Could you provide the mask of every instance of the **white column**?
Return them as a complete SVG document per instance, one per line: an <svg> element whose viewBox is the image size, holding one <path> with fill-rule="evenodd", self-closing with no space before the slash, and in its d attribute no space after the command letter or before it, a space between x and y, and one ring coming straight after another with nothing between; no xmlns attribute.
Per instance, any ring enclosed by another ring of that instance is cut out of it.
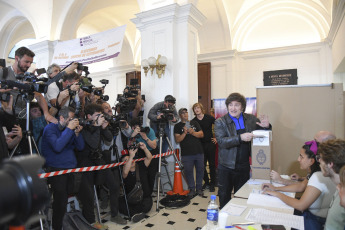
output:
<svg viewBox="0 0 345 230"><path fill-rule="evenodd" d="M41 42L30 45L29 48L31 50L35 53L36 67L39 68L47 68L51 63L53 57L55 45L57 44L57 41L52 41L46 40Z"/></svg>
<svg viewBox="0 0 345 230"><path fill-rule="evenodd" d="M143 70L141 75L142 93L146 95L145 111L146 115L152 106L159 101L163 101L165 96L170 94L177 98L176 108L186 107L191 111L191 106L198 101L197 50L197 33L205 18L199 10L192 4L181 5L175 4L170 5L136 14L136 18L132 19L141 33L141 59L147 59L153 55L156 59L159 54L167 57L168 61L164 75L160 79L155 73L151 76L149 71L146 77ZM144 122L146 122L147 116L144 116Z"/></svg>

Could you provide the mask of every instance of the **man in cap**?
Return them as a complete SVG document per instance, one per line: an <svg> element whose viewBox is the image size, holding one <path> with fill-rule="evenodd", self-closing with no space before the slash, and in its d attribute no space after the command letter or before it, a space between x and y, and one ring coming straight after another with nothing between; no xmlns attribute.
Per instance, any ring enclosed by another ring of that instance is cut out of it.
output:
<svg viewBox="0 0 345 230"><path fill-rule="evenodd" d="M169 122L171 122L175 123L179 120L175 106L176 100L172 95L168 95L164 97L164 101L156 103L150 110L148 116L150 120L150 126L155 132L157 137L159 137L159 128L163 129L165 134L169 135ZM166 152L168 148L168 145L165 138L163 139L162 148L162 153Z"/></svg>

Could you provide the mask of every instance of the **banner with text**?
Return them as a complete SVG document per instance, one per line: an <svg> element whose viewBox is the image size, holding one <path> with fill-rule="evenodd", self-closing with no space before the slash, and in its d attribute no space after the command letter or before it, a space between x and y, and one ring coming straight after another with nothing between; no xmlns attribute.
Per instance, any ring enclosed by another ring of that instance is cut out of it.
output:
<svg viewBox="0 0 345 230"><path fill-rule="evenodd" d="M84 65L102 61L107 60L111 58L117 57L120 53L126 28L126 25L119 27L81 38L60 42L56 45L52 63L55 63L63 67L73 62L83 63Z"/></svg>

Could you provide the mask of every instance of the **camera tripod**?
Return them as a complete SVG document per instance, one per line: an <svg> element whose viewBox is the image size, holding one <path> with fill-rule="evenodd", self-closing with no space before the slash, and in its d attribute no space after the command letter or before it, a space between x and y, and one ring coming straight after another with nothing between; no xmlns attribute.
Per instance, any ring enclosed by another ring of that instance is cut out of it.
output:
<svg viewBox="0 0 345 230"><path fill-rule="evenodd" d="M168 144L168 148L172 151L173 151L173 155L176 163L178 164L184 178L187 182L184 172L184 168L181 162L177 157L175 153L172 145L170 141L168 136L165 133L164 128L166 124L167 123L161 123L158 125L159 129L159 144L160 142L159 149L159 154L162 154L162 147L164 135ZM159 212L160 191L161 175L161 162L162 157L159 157L158 170L157 175L156 173L157 181L156 179L157 193L157 198L156 211Z"/></svg>
<svg viewBox="0 0 345 230"><path fill-rule="evenodd" d="M26 129L27 130L23 131L23 135L25 135L28 141L29 147L30 155L33 155L32 147L32 143L33 143L37 154L40 155L41 155L38 148L31 131L29 129L29 124L30 106L30 102L33 98L33 96L28 94L29 93L26 93L22 95L23 98L26 102ZM20 141L13 149L9 156L10 160L12 158L16 150L20 143Z"/></svg>
<svg viewBox="0 0 345 230"><path fill-rule="evenodd" d="M26 129L27 130L23 131L23 135L26 135L28 141L29 147L30 155L33 155L32 147L32 143L33 143L36 150L36 154L41 155L38 148L31 131L29 129L29 124L30 106L30 102L33 98L33 95L29 95L29 93L24 93L23 95L22 93L22 97L25 101L26 103ZM20 141L13 149L9 156L10 160L13 156L20 143ZM41 217L39 218L40 226L41 230L44 230L42 218ZM40 209L39 214L40 215L43 213Z"/></svg>

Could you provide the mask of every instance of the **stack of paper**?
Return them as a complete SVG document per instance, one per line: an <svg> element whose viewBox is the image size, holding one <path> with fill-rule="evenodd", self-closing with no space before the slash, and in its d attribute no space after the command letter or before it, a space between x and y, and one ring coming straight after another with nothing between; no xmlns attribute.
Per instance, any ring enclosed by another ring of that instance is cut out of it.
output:
<svg viewBox="0 0 345 230"><path fill-rule="evenodd" d="M247 204L259 206L270 207L277 208L290 209L294 209L290 206L289 206L279 199L279 198L272 196L264 194L262 194L259 192L251 192L247 201Z"/></svg>
<svg viewBox="0 0 345 230"><path fill-rule="evenodd" d="M304 230L304 221L303 216L299 216L277 212L272 211L264 209L258 209L252 208L254 209L250 209L248 215L247 214L246 220L255 222L256 223L265 224L269 224L282 225L297 229Z"/></svg>

